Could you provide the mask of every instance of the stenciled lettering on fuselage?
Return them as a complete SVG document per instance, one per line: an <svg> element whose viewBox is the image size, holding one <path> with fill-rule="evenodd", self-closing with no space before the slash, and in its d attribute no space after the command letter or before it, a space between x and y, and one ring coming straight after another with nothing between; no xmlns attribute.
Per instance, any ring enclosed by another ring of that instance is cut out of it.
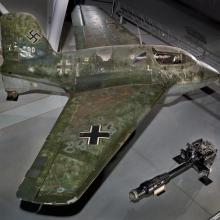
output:
<svg viewBox="0 0 220 220"><path fill-rule="evenodd" d="M42 37L42 35L36 31L34 30L30 30L26 35L26 36L29 40L31 43L36 44Z"/></svg>
<svg viewBox="0 0 220 220"><path fill-rule="evenodd" d="M23 58L33 58L35 55L36 51L35 47L23 46L23 47L18 49L20 49L20 56Z"/></svg>
<svg viewBox="0 0 220 220"><path fill-rule="evenodd" d="M33 58L35 56L36 52L36 48L34 47L27 46L25 45L21 47L18 46L17 42L12 43L14 44L9 44L7 47L8 51L11 52L19 52L20 57L25 58Z"/></svg>

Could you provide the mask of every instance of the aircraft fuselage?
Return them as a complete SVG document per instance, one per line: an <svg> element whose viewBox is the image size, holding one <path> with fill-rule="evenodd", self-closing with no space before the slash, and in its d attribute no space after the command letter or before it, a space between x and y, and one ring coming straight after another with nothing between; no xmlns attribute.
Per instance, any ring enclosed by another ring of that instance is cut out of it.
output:
<svg viewBox="0 0 220 220"><path fill-rule="evenodd" d="M218 76L215 70L208 66L203 66L192 56L186 52L177 48L166 46L151 46L127 45L125 46L111 46L81 50L69 53L55 54L36 58L32 59L30 53L34 52L34 49L30 51L28 56L24 56L24 51L20 49L18 56L18 61L16 65L10 65L4 64L2 68L3 74L14 77L50 85L54 85L62 88L69 93L73 93L83 91L120 85L135 84L162 84L165 89L177 84L180 89L192 90L211 81L215 81Z"/></svg>

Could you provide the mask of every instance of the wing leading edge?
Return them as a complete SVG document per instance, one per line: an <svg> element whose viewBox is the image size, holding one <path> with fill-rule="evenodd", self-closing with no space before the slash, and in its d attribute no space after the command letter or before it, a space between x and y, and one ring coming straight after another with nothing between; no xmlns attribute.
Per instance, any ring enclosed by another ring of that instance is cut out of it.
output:
<svg viewBox="0 0 220 220"><path fill-rule="evenodd" d="M84 49L94 47L107 46L118 45L139 44L139 42L135 35L131 34L130 32L120 25L103 11L95 6L82 5L80 6L76 6L72 14L72 21L73 25L76 44L76 49Z"/></svg>
<svg viewBox="0 0 220 220"><path fill-rule="evenodd" d="M56 205L63 205L73 203L78 200L121 147L136 128L140 120L150 111L152 107L165 91L160 85L128 85L95 90L92 92L80 92L69 100L48 137L40 152L29 171L27 173L23 182L20 186L17 193L17 197L25 201L36 203Z"/></svg>

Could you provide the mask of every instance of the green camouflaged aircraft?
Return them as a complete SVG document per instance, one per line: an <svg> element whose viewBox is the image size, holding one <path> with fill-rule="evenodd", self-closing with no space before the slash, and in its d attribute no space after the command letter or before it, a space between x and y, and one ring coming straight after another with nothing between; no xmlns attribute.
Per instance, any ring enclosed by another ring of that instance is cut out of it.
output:
<svg viewBox="0 0 220 220"><path fill-rule="evenodd" d="M30 82L28 88L29 92L37 90L39 84L63 88L69 96L69 100L64 108L32 166L27 173L23 182L18 189L17 197L25 201L42 204L59 205L71 204L78 200L121 147L136 128L141 120L149 113L160 97L173 87L180 92L187 92L205 86L218 79L218 72L211 67L197 60L187 52L177 48L167 46L145 45L140 45L138 39L97 8L89 6L76 7L73 13L73 22L77 51L69 53L57 53L53 51L45 37L40 26L34 17L25 13L8 13L1 17L2 44L4 61L0 71L4 77L10 77ZM9 99L16 98L18 94L26 93L27 87L21 85L16 89L7 85L6 89L9 95Z"/></svg>

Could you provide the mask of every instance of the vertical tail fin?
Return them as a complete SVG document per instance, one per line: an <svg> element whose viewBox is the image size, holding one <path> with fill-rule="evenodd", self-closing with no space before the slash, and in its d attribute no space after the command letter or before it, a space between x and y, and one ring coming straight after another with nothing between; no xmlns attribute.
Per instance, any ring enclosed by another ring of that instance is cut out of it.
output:
<svg viewBox="0 0 220 220"><path fill-rule="evenodd" d="M2 44L4 63L19 62L23 60L35 59L40 57L49 55L54 52L49 43L45 37L41 27L35 17L29 14L25 13L9 13L1 16L1 26Z"/></svg>

